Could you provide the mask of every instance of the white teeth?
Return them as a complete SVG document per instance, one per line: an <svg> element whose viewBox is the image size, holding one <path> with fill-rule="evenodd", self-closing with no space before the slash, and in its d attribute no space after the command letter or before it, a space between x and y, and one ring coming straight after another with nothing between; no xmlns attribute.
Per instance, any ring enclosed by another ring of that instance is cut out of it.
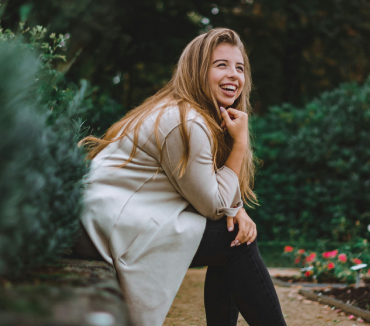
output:
<svg viewBox="0 0 370 326"><path fill-rule="evenodd" d="M221 88L227 91L234 91L236 90L236 86L230 85L224 85L219 87L221 87Z"/></svg>

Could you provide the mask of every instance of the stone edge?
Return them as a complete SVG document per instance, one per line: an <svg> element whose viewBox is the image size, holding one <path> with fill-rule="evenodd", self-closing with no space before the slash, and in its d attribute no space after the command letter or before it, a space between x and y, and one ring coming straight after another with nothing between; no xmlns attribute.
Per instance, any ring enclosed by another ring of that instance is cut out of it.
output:
<svg viewBox="0 0 370 326"><path fill-rule="evenodd" d="M310 287L323 287L321 288L328 287L335 287L333 288L342 287L346 287L349 285L345 284L338 284L314 283L310 284L306 283L290 283L283 281L280 280L273 277L271 277L273 284L276 285L284 287L291 287L295 286Z"/></svg>
<svg viewBox="0 0 370 326"><path fill-rule="evenodd" d="M365 321L370 322L370 312L363 309L352 306L345 303L336 299L323 295L319 295L308 290L303 289L299 289L299 294L300 294L311 300L317 301L321 303L336 307L347 313L355 315L355 316L363 318Z"/></svg>

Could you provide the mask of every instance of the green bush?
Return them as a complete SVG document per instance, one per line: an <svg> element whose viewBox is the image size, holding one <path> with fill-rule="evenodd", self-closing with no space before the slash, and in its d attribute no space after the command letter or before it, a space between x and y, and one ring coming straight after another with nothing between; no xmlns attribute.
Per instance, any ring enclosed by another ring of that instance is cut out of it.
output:
<svg viewBox="0 0 370 326"><path fill-rule="evenodd" d="M0 33L0 194L0 275L17 276L34 267L55 260L68 248L72 245L77 228L82 205L81 201L82 177L87 171L83 149L77 147L77 142L82 136L82 122L77 117L85 96L86 82L75 94L71 102L53 100L64 90L55 91L62 75L51 68L51 60L62 57L50 52L45 43L41 45L42 53L38 51L38 41L46 31L38 26L29 43L22 43L10 32ZM64 114L59 114L62 108L66 109ZM54 102L54 107L49 106Z"/></svg>
<svg viewBox="0 0 370 326"><path fill-rule="evenodd" d="M72 119L78 119L84 122L84 125L89 128L89 132L99 136L103 135L108 128L114 123L122 118L127 112L120 104L113 100L105 94L100 94L98 87L91 87L86 80L81 80L81 85L79 86L62 78L58 78L57 88L53 87L50 91L52 93L47 101L46 106L53 109L53 115L51 115L49 119L51 123L58 117L67 115ZM45 96L42 97L46 100Z"/></svg>
<svg viewBox="0 0 370 326"><path fill-rule="evenodd" d="M333 91L324 93L318 98L309 103L303 108L296 108L288 104L271 108L267 116L255 118L252 122L255 136L256 156L264 162L256 178L256 190L261 206L251 213L259 228L259 240L274 240L285 241L289 240L312 241L320 238L335 241L347 241L357 236L368 237L367 226L370 222L370 78L361 86L354 83L345 84Z"/></svg>

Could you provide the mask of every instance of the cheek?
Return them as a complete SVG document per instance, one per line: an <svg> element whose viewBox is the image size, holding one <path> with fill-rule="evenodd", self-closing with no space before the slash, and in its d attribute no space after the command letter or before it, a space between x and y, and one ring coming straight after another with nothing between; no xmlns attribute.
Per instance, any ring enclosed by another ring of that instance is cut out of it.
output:
<svg viewBox="0 0 370 326"><path fill-rule="evenodd" d="M245 84L245 82L244 75L241 79L240 77L239 84L241 87L239 89L239 94L240 94Z"/></svg>
<svg viewBox="0 0 370 326"><path fill-rule="evenodd" d="M222 79L223 78L221 74L216 70L214 70L210 72L209 78L212 90L213 89L218 88L219 83Z"/></svg>
<svg viewBox="0 0 370 326"><path fill-rule="evenodd" d="M240 78L240 84L244 86L245 82L245 77L243 74Z"/></svg>

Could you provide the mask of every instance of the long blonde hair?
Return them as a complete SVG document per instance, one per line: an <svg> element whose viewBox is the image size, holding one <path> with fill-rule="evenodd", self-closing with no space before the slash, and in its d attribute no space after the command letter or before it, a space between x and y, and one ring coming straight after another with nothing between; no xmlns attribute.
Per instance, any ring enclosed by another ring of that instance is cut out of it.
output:
<svg viewBox="0 0 370 326"><path fill-rule="evenodd" d="M207 124L213 141L212 146L213 158L215 167L221 167L226 161L231 151L232 139L228 134L224 134L220 126L222 120L216 99L211 90L208 80L208 72L212 54L217 45L224 43L238 47L242 54L244 61L245 84L240 96L233 104L233 108L247 113L251 112L249 97L252 85L249 61L243 45L238 34L230 29L217 28L197 37L187 45L182 54L172 78L163 88L110 127L102 138L91 136L85 138L79 143L86 145L88 150L87 159L92 159L109 144L121 139L133 131L134 135L133 141L134 145L129 159L119 167L125 167L136 155L140 126L145 119L156 110L159 111L154 130L161 158L162 150L158 135L158 125L161 117L168 105L177 105L179 109L181 122L179 126L184 147L184 152L178 166L178 172L180 177L184 174L189 158L190 151L189 134L185 123L188 111L193 108L203 117ZM247 203L257 204L257 198L253 191L254 175L255 169L251 145L248 138L248 147L245 154L239 177L240 188L243 200ZM118 135L122 129L122 133Z"/></svg>

